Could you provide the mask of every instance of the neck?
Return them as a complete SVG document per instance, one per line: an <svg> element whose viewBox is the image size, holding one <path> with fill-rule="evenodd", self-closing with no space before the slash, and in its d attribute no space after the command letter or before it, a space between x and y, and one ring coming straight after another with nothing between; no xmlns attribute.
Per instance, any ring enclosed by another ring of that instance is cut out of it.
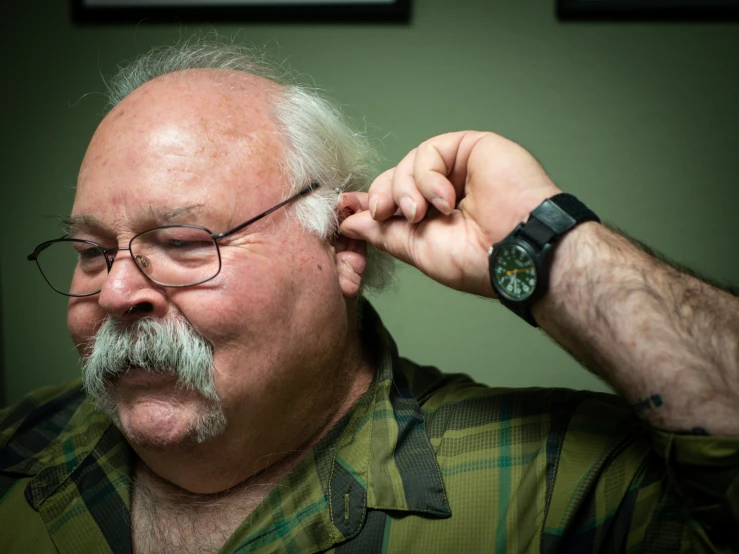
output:
<svg viewBox="0 0 739 554"><path fill-rule="evenodd" d="M164 511L169 508L185 511L189 509L197 511L209 506L231 504L236 499L241 509L251 512L290 471L294 466L292 459L284 459L277 462L265 470L252 476L246 480L222 491L210 493L198 493L182 488L163 478L146 465L140 457L136 462L135 473L135 487L139 494L143 494Z"/></svg>

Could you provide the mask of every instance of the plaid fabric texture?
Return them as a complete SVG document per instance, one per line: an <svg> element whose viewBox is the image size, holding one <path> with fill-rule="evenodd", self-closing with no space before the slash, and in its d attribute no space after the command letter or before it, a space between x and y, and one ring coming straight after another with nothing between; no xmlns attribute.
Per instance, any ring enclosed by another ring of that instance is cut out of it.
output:
<svg viewBox="0 0 739 554"><path fill-rule="evenodd" d="M560 389L493 389L479 385L463 375L450 375L398 358L394 344L375 316L369 313L369 350L377 354L378 374L372 387L340 422L263 501L222 547L221 552L375 554L445 553L736 552L739 544L739 439L670 434L646 428L617 396ZM132 551L129 519L132 453L123 437L104 415L97 411L76 383L64 387L41 389L0 414L0 552L124 553Z"/></svg>

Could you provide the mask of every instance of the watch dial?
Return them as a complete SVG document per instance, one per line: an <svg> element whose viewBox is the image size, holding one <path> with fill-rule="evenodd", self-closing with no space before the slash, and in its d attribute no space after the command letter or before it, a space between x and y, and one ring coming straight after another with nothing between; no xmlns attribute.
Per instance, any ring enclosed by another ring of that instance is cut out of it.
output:
<svg viewBox="0 0 739 554"><path fill-rule="evenodd" d="M523 247L513 244L498 246L499 250L494 260L493 277L498 287L499 291L513 301L522 301L526 299L534 292L536 285L536 269L533 259Z"/></svg>

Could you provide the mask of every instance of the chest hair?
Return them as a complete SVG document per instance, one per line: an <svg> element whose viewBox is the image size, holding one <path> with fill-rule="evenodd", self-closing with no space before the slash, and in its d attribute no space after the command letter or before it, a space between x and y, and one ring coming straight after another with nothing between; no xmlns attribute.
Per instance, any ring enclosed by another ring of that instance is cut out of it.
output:
<svg viewBox="0 0 739 554"><path fill-rule="evenodd" d="M215 553L221 548L238 527L249 515L268 492L264 486L252 486L216 495L197 495L184 491L179 491L166 488L146 477L137 477L133 484L131 514L133 551L137 554L164 554Z"/></svg>

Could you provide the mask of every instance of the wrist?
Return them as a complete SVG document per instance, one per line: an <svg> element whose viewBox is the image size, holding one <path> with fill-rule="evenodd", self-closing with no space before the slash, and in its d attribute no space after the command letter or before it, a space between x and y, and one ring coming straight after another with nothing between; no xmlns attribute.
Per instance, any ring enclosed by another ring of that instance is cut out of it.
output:
<svg viewBox="0 0 739 554"><path fill-rule="evenodd" d="M570 298L582 298L581 294L573 294L576 288L589 286L588 283L593 279L598 268L608 265L605 259L608 255L608 248L598 248L598 243L607 239L606 234L615 235L601 224L592 220L578 225L561 237L552 254L548 290L532 307L532 313L541 327L545 328L562 316ZM581 310L582 306L576 307Z"/></svg>

